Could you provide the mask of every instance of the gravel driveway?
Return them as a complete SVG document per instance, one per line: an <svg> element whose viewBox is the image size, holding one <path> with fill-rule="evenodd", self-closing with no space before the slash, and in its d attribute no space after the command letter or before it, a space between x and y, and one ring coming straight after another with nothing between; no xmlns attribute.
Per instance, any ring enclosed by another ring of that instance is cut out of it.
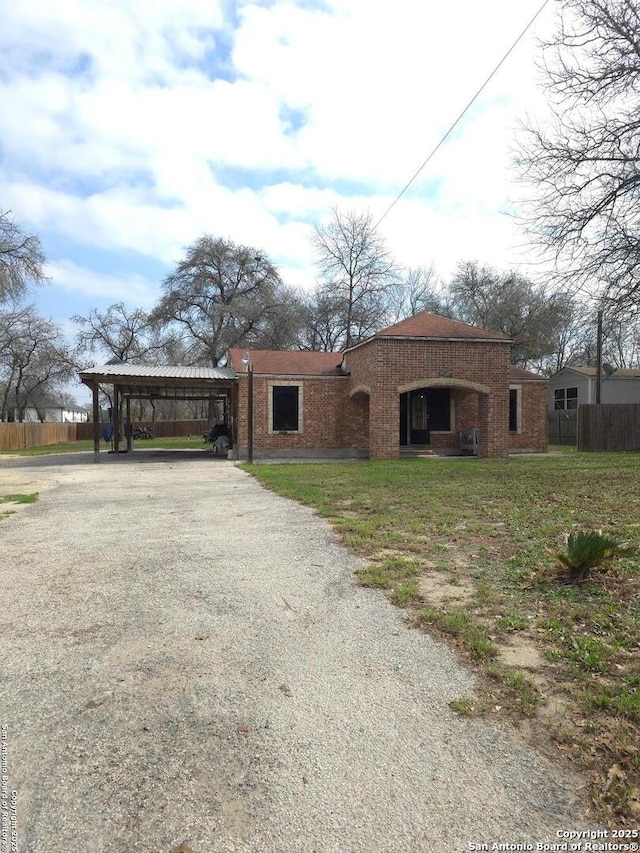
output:
<svg viewBox="0 0 640 853"><path fill-rule="evenodd" d="M406 626L403 615L380 594L353 585L358 559L337 545L330 526L307 509L267 491L231 463L206 456L144 452L92 462L91 454L33 459L0 458L0 492L40 490L41 498L0 523L2 575L0 723L6 724L8 792L18 791L14 818L20 853L172 853L375 851L379 853L458 853L494 843L559 842L556 832L583 829L580 807L571 801L579 785L529 750L511 728L456 717L447 703L470 692L473 679L442 644Z"/></svg>

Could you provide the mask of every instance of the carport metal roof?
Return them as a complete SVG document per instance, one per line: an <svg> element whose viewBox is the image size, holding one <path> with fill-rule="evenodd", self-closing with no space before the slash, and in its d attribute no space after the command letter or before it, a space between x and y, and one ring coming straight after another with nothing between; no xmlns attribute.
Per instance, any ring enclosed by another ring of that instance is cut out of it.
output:
<svg viewBox="0 0 640 853"><path fill-rule="evenodd" d="M234 412L237 404L237 373L231 368L180 366L161 366L135 365L122 363L99 366L80 372L79 377L82 383L92 389L93 398L94 448L94 460L99 462L100 434L98 391L100 385L113 385L115 397L114 408L114 423L115 449L118 450L119 433L118 422L118 399L181 400L208 399L228 395L231 399L231 407Z"/></svg>
<svg viewBox="0 0 640 853"><path fill-rule="evenodd" d="M206 399L214 395L216 391L225 391L236 383L236 371L230 368L187 366L156 366L121 364L108 364L80 372L80 380L92 389L100 384L115 385L124 397L154 399Z"/></svg>

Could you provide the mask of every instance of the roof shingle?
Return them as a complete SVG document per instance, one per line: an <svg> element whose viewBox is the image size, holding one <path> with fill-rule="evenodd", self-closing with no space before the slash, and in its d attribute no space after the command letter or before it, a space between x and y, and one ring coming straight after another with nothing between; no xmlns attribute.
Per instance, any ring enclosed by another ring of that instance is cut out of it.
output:
<svg viewBox="0 0 640 853"><path fill-rule="evenodd" d="M540 375L527 370L517 365L509 365L510 378L513 380L532 381L548 381L546 377Z"/></svg>
<svg viewBox="0 0 640 853"><path fill-rule="evenodd" d="M605 374L606 378L611 379L619 379L640 378L640 368L616 368L613 373ZM596 377L597 368L593 366L582 366L566 365L559 373L568 370L589 377Z"/></svg>
<svg viewBox="0 0 640 853"><path fill-rule="evenodd" d="M384 336L453 339L488 340L506 343L512 341L508 336L469 325L424 311L378 332L375 337Z"/></svg>
<svg viewBox="0 0 640 853"><path fill-rule="evenodd" d="M330 352L300 351L256 350L229 349L230 367L239 373L246 372L246 368L242 361L242 357L246 352L250 356L254 374L329 376L345 376L344 372L340 366L342 359L342 353Z"/></svg>

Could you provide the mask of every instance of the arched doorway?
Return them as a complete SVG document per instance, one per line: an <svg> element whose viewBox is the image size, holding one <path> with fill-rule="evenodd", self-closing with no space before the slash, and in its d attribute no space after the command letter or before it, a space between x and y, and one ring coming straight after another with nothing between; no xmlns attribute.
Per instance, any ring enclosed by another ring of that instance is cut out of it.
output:
<svg viewBox="0 0 640 853"><path fill-rule="evenodd" d="M399 447L426 447L447 453L460 452L460 434L467 431L487 434L488 421L485 403L491 391L489 387L463 379L438 377L418 380L398 387L399 399Z"/></svg>
<svg viewBox="0 0 640 853"><path fill-rule="evenodd" d="M350 391L348 414L350 431L349 444L354 449L369 455L370 429L370 404L371 388L366 385L358 385Z"/></svg>

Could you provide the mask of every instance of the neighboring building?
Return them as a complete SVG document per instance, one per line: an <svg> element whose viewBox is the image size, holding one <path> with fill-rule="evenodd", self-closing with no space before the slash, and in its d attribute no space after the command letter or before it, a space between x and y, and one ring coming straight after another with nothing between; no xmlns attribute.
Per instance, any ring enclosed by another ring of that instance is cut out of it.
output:
<svg viewBox="0 0 640 853"><path fill-rule="evenodd" d="M81 407L73 407L61 405L47 405L39 410L33 407L26 407L24 414L24 422L80 423L88 422L88 410Z"/></svg>
<svg viewBox="0 0 640 853"><path fill-rule="evenodd" d="M575 410L579 405L596 403L596 367L587 367L567 366L548 379L548 408L550 412ZM603 371L601 379L601 404L640 403L640 368L634 369L619 369Z"/></svg>
<svg viewBox="0 0 640 853"><path fill-rule="evenodd" d="M547 447L546 418L547 380L508 363L512 341L505 336L424 312L383 330L343 353L305 352L231 349L228 361L238 380L237 437L240 456L247 453L248 373L242 357L249 355L253 376L253 439L255 456L358 456L376 458L397 458L403 448L428 448L451 454L476 446L479 456L500 458L517 451L545 452Z"/></svg>

